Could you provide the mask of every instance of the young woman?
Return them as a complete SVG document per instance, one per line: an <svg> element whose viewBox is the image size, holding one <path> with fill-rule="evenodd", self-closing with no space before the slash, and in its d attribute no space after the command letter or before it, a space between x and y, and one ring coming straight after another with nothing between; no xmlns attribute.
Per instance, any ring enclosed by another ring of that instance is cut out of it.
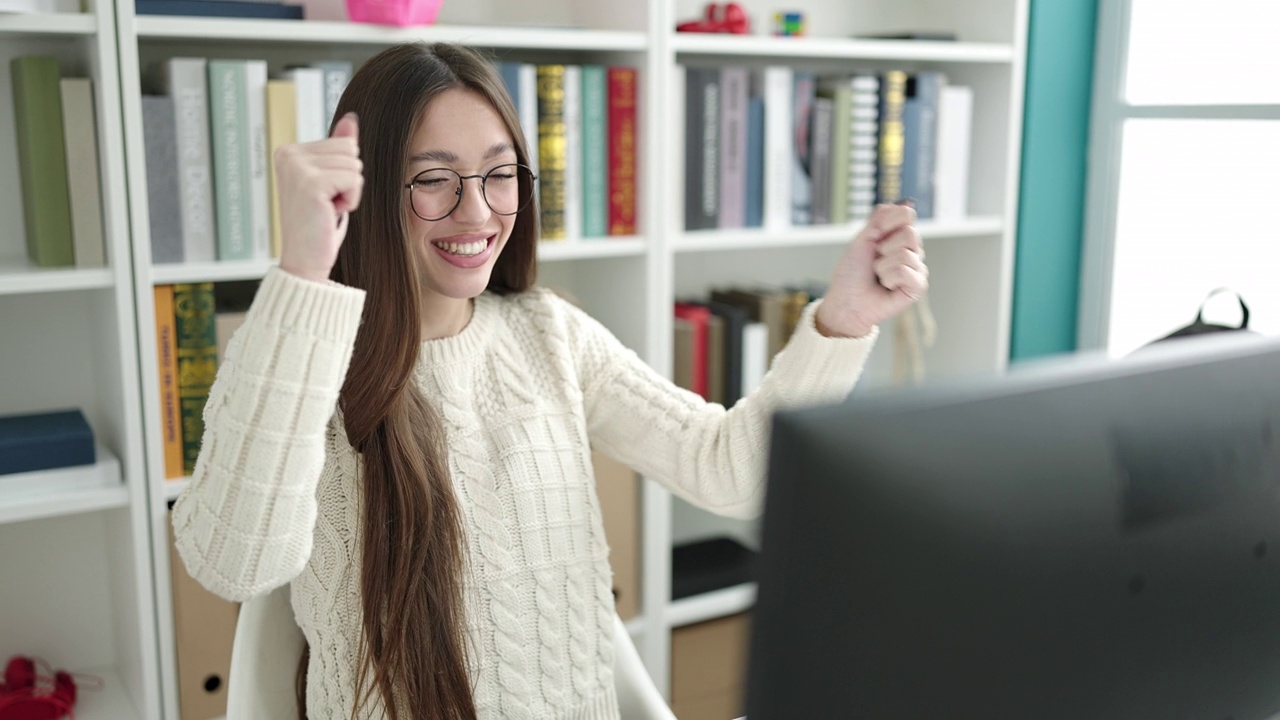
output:
<svg viewBox="0 0 1280 720"><path fill-rule="evenodd" d="M379 53L356 73L342 99L330 139L281 149L275 156L284 234L281 262L264 279L246 322L230 343L205 410L206 430L196 471L172 511L178 548L190 573L213 592L235 601L250 598L288 583L297 620L309 643L304 704L310 718L618 718L612 671L610 571L592 473L591 448L606 452L699 506L724 514L749 515L760 507L768 416L779 407L839 399L853 387L881 322L903 310L925 291L927 271L909 207L880 206L838 264L826 298L811 305L759 389L728 411L664 380L594 320L548 291L534 287L537 223L533 178L515 110L490 62L463 47L403 45Z"/></svg>

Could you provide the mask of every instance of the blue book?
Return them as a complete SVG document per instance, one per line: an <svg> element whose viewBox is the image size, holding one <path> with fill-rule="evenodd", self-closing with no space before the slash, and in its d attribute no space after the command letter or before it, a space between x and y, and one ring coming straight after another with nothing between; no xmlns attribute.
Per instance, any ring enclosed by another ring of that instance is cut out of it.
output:
<svg viewBox="0 0 1280 720"><path fill-rule="evenodd" d="M745 227L763 227L764 186L764 139L765 105L763 97L752 97L748 99L747 110L746 192L745 213Z"/></svg>
<svg viewBox="0 0 1280 720"><path fill-rule="evenodd" d="M0 417L0 475L93 464L97 461L92 430L81 412L77 409Z"/></svg>
<svg viewBox="0 0 1280 720"><path fill-rule="evenodd" d="M140 15L165 15L219 17L283 19L301 20L303 16L303 6L272 2L260 2L244 0L135 0L135 14Z"/></svg>

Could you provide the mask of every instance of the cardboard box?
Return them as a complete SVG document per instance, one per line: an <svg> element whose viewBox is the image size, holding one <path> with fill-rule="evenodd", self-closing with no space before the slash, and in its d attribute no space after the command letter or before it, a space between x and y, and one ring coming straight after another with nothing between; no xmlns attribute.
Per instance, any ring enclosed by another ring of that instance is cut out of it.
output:
<svg viewBox="0 0 1280 720"><path fill-rule="evenodd" d="M613 572L613 587L617 614L624 620L635 617L639 611L640 577L639 476L629 468L604 454L596 452L593 457L599 499L606 538L610 548L610 562Z"/></svg>
<svg viewBox="0 0 1280 720"><path fill-rule="evenodd" d="M239 605L221 598L208 591L188 574L175 546L171 520L165 524L168 528L177 675L179 691L179 712L181 720L209 720L226 715L227 691L232 649Z"/></svg>
<svg viewBox="0 0 1280 720"><path fill-rule="evenodd" d="M671 707L679 720L729 720L743 716L745 709L745 680L749 642L749 613L740 614L677 628L672 633L671 654Z"/></svg>

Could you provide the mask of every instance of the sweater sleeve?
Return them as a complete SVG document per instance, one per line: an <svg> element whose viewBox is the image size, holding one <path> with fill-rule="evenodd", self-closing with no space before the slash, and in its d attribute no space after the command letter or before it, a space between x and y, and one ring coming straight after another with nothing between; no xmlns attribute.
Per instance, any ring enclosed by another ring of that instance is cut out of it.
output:
<svg viewBox="0 0 1280 720"><path fill-rule="evenodd" d="M751 517L761 512L771 414L780 409L837 402L845 398L855 385L879 331L862 338L828 338L816 331L815 314L819 301L808 304L789 343L777 355L759 387L728 410L663 378L596 321L574 309L574 331L588 430L593 447L623 462L693 504L724 516Z"/></svg>
<svg viewBox="0 0 1280 720"><path fill-rule="evenodd" d="M364 291L335 284L310 282L273 268L264 279L243 325L231 340L204 409L205 428L200 452L190 483L174 505L172 513L176 547L191 576L215 594L241 602L291 581L304 567L309 558L317 512L316 489L325 461L325 436L352 353L364 301Z"/></svg>

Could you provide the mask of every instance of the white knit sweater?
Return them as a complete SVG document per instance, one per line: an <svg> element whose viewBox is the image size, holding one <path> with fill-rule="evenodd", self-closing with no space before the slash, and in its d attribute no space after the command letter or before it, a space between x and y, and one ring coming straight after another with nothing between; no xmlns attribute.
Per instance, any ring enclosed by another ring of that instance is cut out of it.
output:
<svg viewBox="0 0 1280 720"><path fill-rule="evenodd" d="M875 339L826 339L814 329L814 302L759 388L729 411L665 380L591 317L544 289L506 297L480 295L468 326L454 337L423 342L414 380L443 417L450 454L449 466L462 511L468 554L463 583L469 660L479 718L617 719L613 677L611 572L592 471L591 449L611 455L693 503L723 514L750 516L760 508L769 416L775 408L836 400L850 392ZM240 602L290 582L294 614L311 647L306 708L312 720L350 718L361 635L358 459L334 413L362 314L363 290L306 281L276 269L267 274L244 325L229 344L205 411L206 432L193 479L172 510L177 547L191 575L217 595Z"/></svg>

